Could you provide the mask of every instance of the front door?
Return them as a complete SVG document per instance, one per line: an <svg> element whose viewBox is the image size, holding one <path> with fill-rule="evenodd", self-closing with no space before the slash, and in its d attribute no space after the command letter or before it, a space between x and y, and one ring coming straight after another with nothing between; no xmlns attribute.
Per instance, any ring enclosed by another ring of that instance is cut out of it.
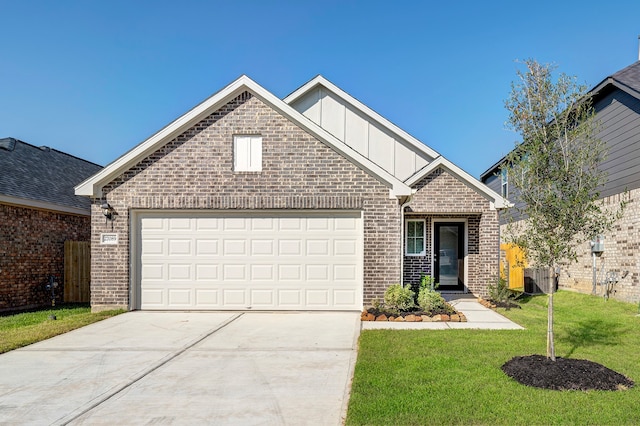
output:
<svg viewBox="0 0 640 426"><path fill-rule="evenodd" d="M465 248L464 244L465 226L464 222L434 222L434 277L436 282L440 284L438 288L440 290L449 291L453 290L457 291L464 290L464 266Z"/></svg>

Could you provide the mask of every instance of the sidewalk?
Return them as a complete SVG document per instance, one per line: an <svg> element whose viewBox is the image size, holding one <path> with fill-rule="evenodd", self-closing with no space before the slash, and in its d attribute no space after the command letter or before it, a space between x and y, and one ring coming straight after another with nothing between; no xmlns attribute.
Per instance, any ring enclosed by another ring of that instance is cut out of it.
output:
<svg viewBox="0 0 640 426"><path fill-rule="evenodd" d="M492 310L481 305L473 295L459 294L443 294L446 300L458 311L464 314L467 318L467 322L411 322L363 321L361 324L361 330L380 329L469 329L520 330L524 328Z"/></svg>

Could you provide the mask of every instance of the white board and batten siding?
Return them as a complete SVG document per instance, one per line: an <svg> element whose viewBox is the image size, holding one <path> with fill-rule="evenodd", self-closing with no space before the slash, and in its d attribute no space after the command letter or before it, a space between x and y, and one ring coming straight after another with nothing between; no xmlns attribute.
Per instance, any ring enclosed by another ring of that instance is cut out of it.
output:
<svg viewBox="0 0 640 426"><path fill-rule="evenodd" d="M137 289L137 307L144 310L358 310L362 309L363 279L363 228L361 212L253 212L233 213L149 211L136 213Z"/></svg>
<svg viewBox="0 0 640 426"><path fill-rule="evenodd" d="M344 100L320 86L311 90L302 97L291 104L292 107L330 133L339 140L347 145L402 181L407 179L425 166L432 160L427 153L421 153L408 141L388 130L382 125L364 114Z"/></svg>

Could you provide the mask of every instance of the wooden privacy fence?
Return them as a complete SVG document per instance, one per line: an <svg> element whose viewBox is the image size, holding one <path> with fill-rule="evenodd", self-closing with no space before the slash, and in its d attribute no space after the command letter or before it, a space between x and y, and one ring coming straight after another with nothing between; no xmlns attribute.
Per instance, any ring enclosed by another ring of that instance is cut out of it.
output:
<svg viewBox="0 0 640 426"><path fill-rule="evenodd" d="M525 293L533 294L544 293L548 293L552 290L557 290L556 281L556 276L553 268L526 268L524 271L524 289Z"/></svg>
<svg viewBox="0 0 640 426"><path fill-rule="evenodd" d="M64 248L64 302L81 302L85 303L90 301L90 246L89 242L79 241L65 241Z"/></svg>

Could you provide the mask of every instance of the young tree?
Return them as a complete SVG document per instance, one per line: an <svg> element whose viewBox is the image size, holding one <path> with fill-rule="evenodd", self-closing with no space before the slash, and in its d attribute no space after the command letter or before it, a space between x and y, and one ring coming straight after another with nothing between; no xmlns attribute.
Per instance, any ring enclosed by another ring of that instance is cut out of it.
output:
<svg viewBox="0 0 640 426"><path fill-rule="evenodd" d="M507 158L505 164L510 185L514 190L510 195L514 205L507 213L508 217L527 218L517 224L511 219L505 236L507 241L518 245L524 250L529 261L540 267L557 268L577 261L576 247L609 229L621 213L624 205L612 211L600 203L598 189L605 183L606 175L598 166L606 157L605 144L597 137L598 127L592 105L585 86L577 84L576 78L561 74L554 78L553 72L555 67L528 59L524 63L526 70L517 72L518 79L512 83L510 96L504 103L509 113L508 126L520 134L522 140ZM555 352L553 330L553 295L555 287L549 290L548 314L547 357L555 361Z"/></svg>

